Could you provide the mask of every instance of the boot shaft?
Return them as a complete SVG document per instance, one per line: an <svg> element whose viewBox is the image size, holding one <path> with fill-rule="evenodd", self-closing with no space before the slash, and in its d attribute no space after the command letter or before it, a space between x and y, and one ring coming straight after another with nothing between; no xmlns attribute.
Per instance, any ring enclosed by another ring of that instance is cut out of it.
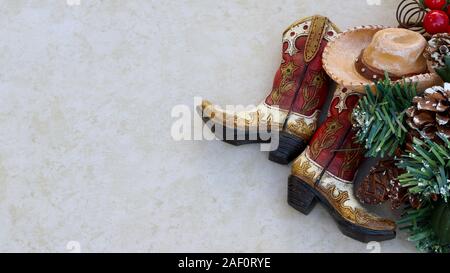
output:
<svg viewBox="0 0 450 273"><path fill-rule="evenodd" d="M315 112L323 107L326 99L330 80L322 68L322 54L324 49L328 42L334 38L339 32L338 28L325 17L319 16L314 16L298 21L291 26L283 33L282 62L275 76L272 91L265 101L267 105L272 106L277 105L281 109L305 116L312 116Z"/></svg>
<svg viewBox="0 0 450 273"><path fill-rule="evenodd" d="M318 164L336 177L348 181L353 181L357 171L364 157L364 150L362 146L354 141L355 133L352 128L352 120L351 115L359 100L361 95L352 92L344 88L338 88L332 101L327 119L314 135L310 143L310 147L307 155Z"/></svg>
<svg viewBox="0 0 450 273"><path fill-rule="evenodd" d="M319 116L328 96L330 80L322 67L322 54L329 41L335 38L339 31L326 17L314 16L300 21L294 24L284 33L282 63L280 68L276 74L272 91L265 101L265 105L277 105L283 111L287 111L287 116L282 128L279 138L279 145L277 149L270 153L269 159L280 164L288 164L304 151L308 142L316 131Z"/></svg>

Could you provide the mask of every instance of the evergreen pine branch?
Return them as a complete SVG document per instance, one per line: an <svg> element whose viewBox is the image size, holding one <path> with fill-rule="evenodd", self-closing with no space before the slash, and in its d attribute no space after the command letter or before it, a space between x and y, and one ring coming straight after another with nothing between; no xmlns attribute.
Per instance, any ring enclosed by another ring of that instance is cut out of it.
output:
<svg viewBox="0 0 450 273"><path fill-rule="evenodd" d="M401 83L392 83L386 73L386 79L375 84L376 88L376 93L374 94L369 86L366 86L366 96L360 100L358 105L353 112L353 117L355 121L355 128L357 129L356 140L364 145L367 150L366 156L371 157L378 157L393 156L398 147L404 144L408 130L405 121L406 111L412 104L413 99L417 94L416 85L412 83L404 81Z"/></svg>
<svg viewBox="0 0 450 273"><path fill-rule="evenodd" d="M450 199L450 165L447 163L450 162L450 141L443 136L439 135L442 140L443 144L442 144L428 140L422 141L416 138L414 139L412 151L402 157L397 165L399 168L403 169L407 172L399 177L399 181L402 186L408 189L411 194L418 195L421 199L428 200L434 195L439 196L447 203Z"/></svg>
<svg viewBox="0 0 450 273"><path fill-rule="evenodd" d="M408 189L408 193L421 199L421 206L417 209L410 208L405 213L402 218L398 223L401 228L408 231L410 235L409 240L415 243L417 248L422 252L446 253L450 251L450 246L442 245L434 232L432 225L432 216L436 203L432 197L438 196L441 201L448 202L450 199L450 141L442 135L438 134L442 141L437 142L427 139L422 141L416 138L413 140L412 151L402 156L399 160L397 166L406 171L398 179L403 188Z"/></svg>
<svg viewBox="0 0 450 273"><path fill-rule="evenodd" d="M432 215L434 208L433 202L426 202L418 209L412 209L414 208L407 209L402 218L398 223L401 230L405 230L409 232L409 236L408 240L414 243L417 249L422 252L430 253L446 253L450 252L450 246L442 245L433 230L431 223Z"/></svg>

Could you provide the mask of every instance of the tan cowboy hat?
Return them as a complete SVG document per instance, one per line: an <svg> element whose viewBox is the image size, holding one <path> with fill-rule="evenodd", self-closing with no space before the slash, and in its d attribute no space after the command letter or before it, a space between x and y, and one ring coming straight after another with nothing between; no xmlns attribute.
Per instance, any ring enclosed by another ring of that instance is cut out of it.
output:
<svg viewBox="0 0 450 273"><path fill-rule="evenodd" d="M442 82L438 75L428 71L426 60L423 53L427 45L425 38L421 35L415 32L409 30L397 28L389 28L381 26L364 26L349 30L341 34L333 41L328 44L323 53L323 62L324 68L330 77L339 84L356 92L365 93L365 86L368 85L374 90L374 82L383 79L386 71L392 81L396 81L404 79L418 84L417 88L419 92L436 85L440 85Z"/></svg>

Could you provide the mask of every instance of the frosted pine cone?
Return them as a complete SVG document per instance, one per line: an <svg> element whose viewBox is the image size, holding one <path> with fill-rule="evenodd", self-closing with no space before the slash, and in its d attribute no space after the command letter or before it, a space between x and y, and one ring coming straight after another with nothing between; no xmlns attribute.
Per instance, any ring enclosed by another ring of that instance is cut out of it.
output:
<svg viewBox="0 0 450 273"><path fill-rule="evenodd" d="M437 68L445 66L444 56L450 56L450 35L446 33L441 33L433 36L429 42L428 41L428 46L424 54L424 55L428 62L429 70L432 71Z"/></svg>
<svg viewBox="0 0 450 273"><path fill-rule="evenodd" d="M422 96L415 97L413 101L413 106L408 109L407 112L408 119L407 120L408 125L419 132L422 138L438 141L440 140L438 133L447 138L450 138L450 83L445 83L445 87L438 86L427 89Z"/></svg>

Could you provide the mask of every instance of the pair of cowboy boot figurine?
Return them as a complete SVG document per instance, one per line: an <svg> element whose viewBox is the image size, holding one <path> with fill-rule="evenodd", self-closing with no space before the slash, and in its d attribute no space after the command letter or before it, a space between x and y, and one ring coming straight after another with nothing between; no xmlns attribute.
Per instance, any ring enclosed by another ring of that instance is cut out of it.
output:
<svg viewBox="0 0 450 273"><path fill-rule="evenodd" d="M338 226L345 235L363 242L389 240L395 237L396 224L391 221L372 215L359 205L354 193L353 184L357 171L363 159L364 150L353 141L354 133L352 129L351 114L361 95L337 86L327 119L324 124L318 127L319 116L328 96L332 82L322 68L322 54L328 42L332 41L339 33L339 29L326 18L321 16L314 16L294 23L283 33L283 46L281 66L276 73L272 91L265 101L251 111L228 113L207 101L203 102L200 108L204 121L209 123L213 130L222 140L235 145L266 142L261 136L261 128L268 128L272 135L279 135L279 147L270 153L269 159L280 164L287 164L295 160L289 182L288 201L290 205L304 214L308 214L317 202L322 203L336 221Z"/></svg>

